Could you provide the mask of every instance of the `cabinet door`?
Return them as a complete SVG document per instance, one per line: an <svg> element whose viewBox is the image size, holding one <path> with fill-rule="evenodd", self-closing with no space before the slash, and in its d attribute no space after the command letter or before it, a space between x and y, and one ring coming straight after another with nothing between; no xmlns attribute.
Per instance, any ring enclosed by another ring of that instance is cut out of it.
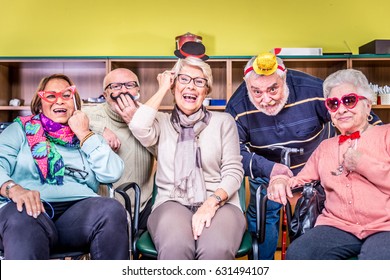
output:
<svg viewBox="0 0 390 280"><path fill-rule="evenodd" d="M351 68L362 71L366 76L369 82L382 86L386 85L390 86L390 58L351 58Z"/></svg>
<svg viewBox="0 0 390 280"><path fill-rule="evenodd" d="M252 57L247 57L249 58L236 59L232 59L231 62L231 88L228 97L230 98L231 96L237 89L243 81L244 73L244 69L246 65L251 58Z"/></svg>
<svg viewBox="0 0 390 280"><path fill-rule="evenodd" d="M304 72L324 80L328 76L333 73L339 70L348 68L348 58L335 59L333 58L314 58L316 59L310 58L306 59L298 58L283 58L286 67Z"/></svg>
<svg viewBox="0 0 390 280"><path fill-rule="evenodd" d="M367 77L368 81L381 87L386 86L390 86L390 57L385 58L379 57L374 57L364 58L361 57L357 58L351 58L351 68L362 71L365 75ZM379 116L384 123L390 123L390 105L374 105L373 108L374 112Z"/></svg>

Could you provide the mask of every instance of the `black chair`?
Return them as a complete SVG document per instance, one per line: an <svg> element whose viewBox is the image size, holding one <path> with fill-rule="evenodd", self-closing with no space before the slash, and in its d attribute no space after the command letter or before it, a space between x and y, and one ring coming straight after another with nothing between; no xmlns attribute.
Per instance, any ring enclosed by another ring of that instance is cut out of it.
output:
<svg viewBox="0 0 390 280"><path fill-rule="evenodd" d="M123 198L125 202L125 208L128 213L130 222L129 225L129 238L130 258L134 257L136 245L136 237L139 231L139 218L140 208L141 190L138 184L134 182L130 183L125 183L116 188L114 192L119 194ZM132 214L132 207L131 200L127 193L129 189L133 189L134 193L134 214Z"/></svg>
<svg viewBox="0 0 390 280"><path fill-rule="evenodd" d="M266 220L266 213L268 198L267 194L261 198L261 191L267 188L267 184L263 184L259 186L256 192L256 233L254 238L256 238L258 244L262 244L265 240ZM288 224L290 223L292 215L291 205L289 201L287 201L286 210L282 208L281 214L282 226L282 251L281 260L285 259L285 254L287 247L287 240ZM302 192L303 188L302 187L296 188L291 192L294 194ZM260 259L260 255L258 255L258 259Z"/></svg>
<svg viewBox="0 0 390 280"><path fill-rule="evenodd" d="M256 233L254 237L257 241L258 244L263 244L265 237L265 224L267 204L268 199L267 195L261 198L261 191L267 188L267 184L261 184L258 188L256 192ZM291 154L303 154L304 150L303 148L298 148L282 146L277 145L269 147L270 150L280 150L280 162L290 168L291 162ZM281 213L282 221L282 259L283 259L286 247L287 241L287 218L284 209L282 209L282 215ZM258 254L258 260L260 257Z"/></svg>
<svg viewBox="0 0 390 280"><path fill-rule="evenodd" d="M114 190L111 184L107 184L108 191L110 198L111 196L114 200L115 194L119 194L123 199L125 203L125 208L128 214L129 222L128 226L129 238L130 258L132 258L135 245L134 237L138 231L138 226L140 206L140 197L141 191L139 186L134 181L129 183L124 183ZM50 255L50 259L65 260L73 260L90 259L88 250L72 251L53 251ZM134 205L134 214L132 214L132 207L131 199L126 192L132 188L135 194ZM4 252L0 250L0 260L4 259Z"/></svg>

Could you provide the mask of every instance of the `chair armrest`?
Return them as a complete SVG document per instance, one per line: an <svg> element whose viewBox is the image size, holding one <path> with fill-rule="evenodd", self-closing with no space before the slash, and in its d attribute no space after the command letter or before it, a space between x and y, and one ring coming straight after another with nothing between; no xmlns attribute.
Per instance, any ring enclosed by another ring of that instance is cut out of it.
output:
<svg viewBox="0 0 390 280"><path fill-rule="evenodd" d="M256 191L256 236L258 240L258 243L261 244L264 242L265 236L266 211L266 210L268 199L267 195L262 198L261 197L261 192L262 190L267 188L267 184L261 184Z"/></svg>
<svg viewBox="0 0 390 280"><path fill-rule="evenodd" d="M292 209L291 204L288 198L287 201L285 208L287 210L285 211L287 220L287 223L290 236L291 235L290 228L289 226L291 222L292 218ZM303 186L299 185L301 186L296 187L292 189L292 193L293 195L297 193L302 193L303 189Z"/></svg>
<svg viewBox="0 0 390 280"><path fill-rule="evenodd" d="M114 191L123 197L125 203L125 207L128 212L130 216L131 222L131 226L132 226L130 234L131 234L131 241L132 243L131 248L134 253L136 249L135 244L136 240L139 233L139 224L140 206L141 190L138 184L134 182L127 182L129 183L124 183L119 186ZM131 200L127 192L129 189L133 189L135 194L134 209L134 216L132 213Z"/></svg>
<svg viewBox="0 0 390 280"><path fill-rule="evenodd" d="M268 200L268 196L264 195L266 196L261 197L261 192L262 190L267 188L267 184L261 184L257 190L256 193L256 236L259 240L258 239L259 245L263 243L265 238L266 216L267 204ZM292 217L292 211L290 202L287 198L286 211L286 213L288 226L290 222ZM303 185L292 189L292 194L301 193L303 190Z"/></svg>

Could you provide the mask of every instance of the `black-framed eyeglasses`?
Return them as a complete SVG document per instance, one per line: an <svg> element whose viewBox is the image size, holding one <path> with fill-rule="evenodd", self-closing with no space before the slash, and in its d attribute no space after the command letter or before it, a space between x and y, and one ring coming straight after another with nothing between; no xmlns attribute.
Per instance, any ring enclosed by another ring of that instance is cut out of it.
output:
<svg viewBox="0 0 390 280"><path fill-rule="evenodd" d="M179 83L184 84L189 84L192 80L194 81L194 85L198 87L203 87L207 86L207 84L208 80L204 78L198 77L193 78L185 74L178 74L177 79Z"/></svg>
<svg viewBox="0 0 390 280"><path fill-rule="evenodd" d="M111 83L106 86L105 89L110 88L112 90L120 90L124 85L126 89L131 89L135 88L139 86L137 82L138 81L128 81L130 82L120 83Z"/></svg>
<svg viewBox="0 0 390 280"><path fill-rule="evenodd" d="M76 178L85 180L89 174L87 171L82 170L74 168L69 167L65 167L65 174Z"/></svg>

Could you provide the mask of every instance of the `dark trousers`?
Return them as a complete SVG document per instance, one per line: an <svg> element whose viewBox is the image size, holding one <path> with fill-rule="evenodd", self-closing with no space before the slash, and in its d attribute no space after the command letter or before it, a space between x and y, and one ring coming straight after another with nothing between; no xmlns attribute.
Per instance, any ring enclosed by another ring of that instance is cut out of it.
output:
<svg viewBox="0 0 390 280"><path fill-rule="evenodd" d="M114 199L102 197L94 197L81 200L73 204L62 213L55 221L51 220L49 216L43 213L39 215L36 219L27 215L25 209L21 212L17 211L15 203L10 202L0 209L0 249L3 250L5 259L14 259L18 260L27 259L48 259L51 252L66 248L67 251L74 251L85 250L89 251L92 259L114 260L121 259L129 259L129 248L128 231L126 211L122 205Z"/></svg>
<svg viewBox="0 0 390 280"><path fill-rule="evenodd" d="M390 231L381 232L371 235L364 239L359 239L355 236L349 233L331 226L316 226L294 241L290 244L286 253L286 259L299 260L329 260L348 259L356 257L362 260L390 260Z"/></svg>

